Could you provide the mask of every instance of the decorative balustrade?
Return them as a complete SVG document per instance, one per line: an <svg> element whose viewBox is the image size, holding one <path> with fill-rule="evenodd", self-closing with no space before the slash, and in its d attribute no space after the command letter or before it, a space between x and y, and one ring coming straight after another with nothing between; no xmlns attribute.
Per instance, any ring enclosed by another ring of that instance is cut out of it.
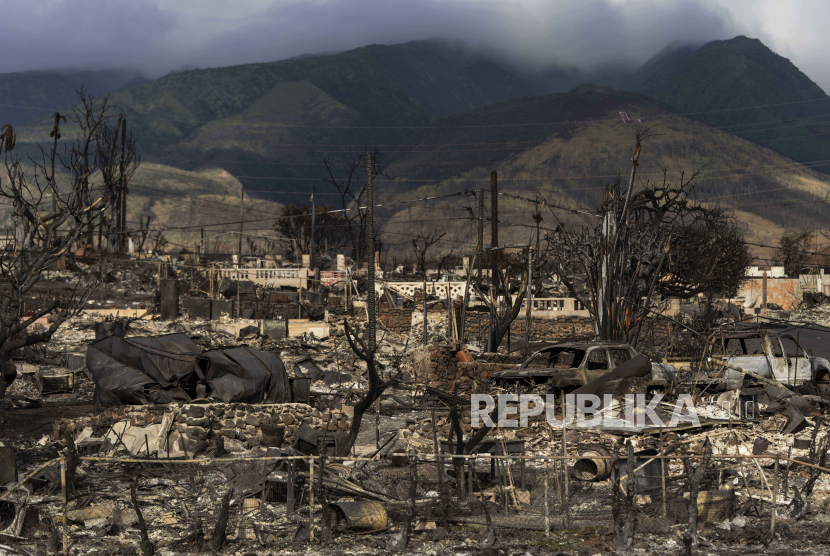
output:
<svg viewBox="0 0 830 556"><path fill-rule="evenodd" d="M273 268L269 269L245 268L240 268L236 269L218 269L214 270L216 276L220 281L224 278L231 280L251 281L253 283L270 287L285 286L307 288L308 284L308 269L302 268Z"/></svg>

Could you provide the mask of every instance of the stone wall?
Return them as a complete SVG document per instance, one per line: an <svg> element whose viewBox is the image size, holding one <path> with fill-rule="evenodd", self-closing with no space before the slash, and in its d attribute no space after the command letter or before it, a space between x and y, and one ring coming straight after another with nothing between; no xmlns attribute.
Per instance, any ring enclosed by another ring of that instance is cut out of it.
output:
<svg viewBox="0 0 830 556"><path fill-rule="evenodd" d="M94 436L104 436L112 425L126 420L132 427L147 427L151 425L160 425L166 413L172 413L174 421L168 439L171 451L180 450L192 455L204 450L218 436L222 436L228 449L235 447L248 449L260 446L289 446L293 443L295 432L305 425L312 429L323 430L327 423L330 431L347 431L350 425L350 419L344 411L336 409L322 411L306 404L244 404L240 403L184 404L173 403L168 405L150 406L123 406L105 409L99 416L84 417L73 420L61 419L53 424L52 440L60 440L67 430L78 436L85 427L92 427Z"/></svg>
<svg viewBox="0 0 830 556"><path fill-rule="evenodd" d="M464 362L459 360L453 347L445 345L431 345L427 347L429 355L429 365L428 369L429 385L449 393L453 392L457 383L459 393L466 395L472 393L485 391L489 384L490 374L495 371L510 368L514 368L523 361L522 355L490 354L483 354L479 356L479 360L483 359L486 361Z"/></svg>
<svg viewBox="0 0 830 556"><path fill-rule="evenodd" d="M551 341L585 339L593 338L593 327L591 319L587 317L571 316L564 316L555 318L543 318L531 317L531 338L536 340L545 339ZM466 315L466 338L471 339L480 339L485 342L489 328L489 317L488 313L473 312ZM524 338L525 332L525 316L521 316L511 323L511 337L518 341ZM506 347L506 336L503 342Z"/></svg>
<svg viewBox="0 0 830 556"><path fill-rule="evenodd" d="M393 332L405 335L409 333L411 329L413 308L387 308L385 303L381 303L378 317L382 325Z"/></svg>
<svg viewBox="0 0 830 556"><path fill-rule="evenodd" d="M430 380L428 385L444 389L446 385L451 384L456 380L457 372L459 361L456 355L455 349L446 345L442 345L432 344L427 347L429 354L429 368L428 375ZM452 387L448 391L452 392Z"/></svg>

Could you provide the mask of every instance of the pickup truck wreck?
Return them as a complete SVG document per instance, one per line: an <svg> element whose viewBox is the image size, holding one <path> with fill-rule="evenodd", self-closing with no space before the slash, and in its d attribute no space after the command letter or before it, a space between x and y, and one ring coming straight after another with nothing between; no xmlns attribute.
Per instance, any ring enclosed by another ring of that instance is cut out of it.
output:
<svg viewBox="0 0 830 556"><path fill-rule="evenodd" d="M811 382L830 386L830 360L808 354L798 343L797 339L787 334L777 334L763 331L734 333L713 338L718 352L712 358L717 366L719 362L754 373L768 379L775 380L788 387L796 387ZM732 368L725 368L714 377L721 379L713 386L716 391L737 390L743 387L745 378L741 372Z"/></svg>
<svg viewBox="0 0 830 556"><path fill-rule="evenodd" d="M514 383L523 383L529 386L547 384L549 393L556 390L569 391L584 385L610 372L622 364L639 354L630 344L613 342L575 342L557 344L538 351L525 361L519 368L497 371L491 374L491 379L503 384ZM675 395L677 385L675 370L672 365L651 362L652 370L647 382L647 391L650 396L659 393L670 397Z"/></svg>

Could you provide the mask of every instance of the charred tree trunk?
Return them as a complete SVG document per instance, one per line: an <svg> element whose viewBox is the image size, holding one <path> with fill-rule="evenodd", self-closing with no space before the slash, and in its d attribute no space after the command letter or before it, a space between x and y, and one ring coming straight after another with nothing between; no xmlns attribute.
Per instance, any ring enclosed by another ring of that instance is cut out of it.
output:
<svg viewBox="0 0 830 556"><path fill-rule="evenodd" d="M367 363L367 373L369 381L369 388L362 400L355 406L353 420L346 441L337 446L337 457L347 457L360 431L360 427L364 413L382 394L388 387L396 383L395 381L382 382L377 372L374 355L374 349L370 350L362 340L353 334L348 321L344 319L344 326L347 340L352 350L359 358Z"/></svg>

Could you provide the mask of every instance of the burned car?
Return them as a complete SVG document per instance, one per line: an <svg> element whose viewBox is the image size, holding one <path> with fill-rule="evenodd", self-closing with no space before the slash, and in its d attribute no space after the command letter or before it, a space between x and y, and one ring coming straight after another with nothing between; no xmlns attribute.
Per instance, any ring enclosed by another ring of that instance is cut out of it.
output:
<svg viewBox="0 0 830 556"><path fill-rule="evenodd" d="M639 354L630 344L613 342L576 342L559 344L542 349L531 356L518 368L492 372L491 377L494 381L504 384L520 382L530 385L547 384L549 391L558 390L571 390L584 385L610 372L620 365ZM660 393L672 397L676 391L676 379L674 366L651 362L652 370L647 382L648 394Z"/></svg>
<svg viewBox="0 0 830 556"><path fill-rule="evenodd" d="M713 338L715 345L719 347L713 356L716 367L719 360L731 366L739 368L779 382L785 386L794 387L810 382L830 384L830 362L826 359L810 355L799 345L797 339L791 335L770 333L764 331L736 333ZM734 369L726 369L717 375L721 379L715 386L715 390L739 390L744 384L744 374Z"/></svg>

